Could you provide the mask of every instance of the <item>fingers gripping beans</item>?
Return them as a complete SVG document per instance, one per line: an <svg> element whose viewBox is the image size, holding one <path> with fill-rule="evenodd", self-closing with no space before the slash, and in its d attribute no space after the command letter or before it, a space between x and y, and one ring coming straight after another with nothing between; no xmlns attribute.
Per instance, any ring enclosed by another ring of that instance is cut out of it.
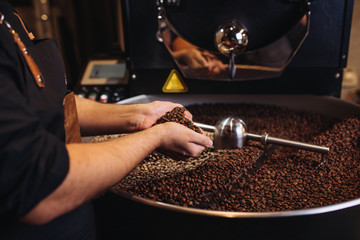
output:
<svg viewBox="0 0 360 240"><path fill-rule="evenodd" d="M193 122L185 117L183 113L187 110L183 107L175 107L173 110L168 112L163 116L160 119L159 118L155 124L159 124L167 122L176 122L181 124L199 133L201 133L201 132L200 128L193 124Z"/></svg>

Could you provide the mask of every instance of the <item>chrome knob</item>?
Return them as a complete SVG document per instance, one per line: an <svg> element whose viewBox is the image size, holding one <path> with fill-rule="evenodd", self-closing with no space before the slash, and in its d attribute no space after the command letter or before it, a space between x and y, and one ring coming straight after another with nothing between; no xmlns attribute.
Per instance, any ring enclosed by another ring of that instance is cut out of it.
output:
<svg viewBox="0 0 360 240"><path fill-rule="evenodd" d="M237 22L236 20L232 20L218 27L215 37L215 42L218 50L221 53L228 56L232 54L238 55L244 52L247 46L248 42L248 33L245 27Z"/></svg>
<svg viewBox="0 0 360 240"><path fill-rule="evenodd" d="M217 149L234 149L243 147L246 139L246 125L243 120L240 119L235 117L230 116L221 120L215 125L214 140L214 148Z"/></svg>

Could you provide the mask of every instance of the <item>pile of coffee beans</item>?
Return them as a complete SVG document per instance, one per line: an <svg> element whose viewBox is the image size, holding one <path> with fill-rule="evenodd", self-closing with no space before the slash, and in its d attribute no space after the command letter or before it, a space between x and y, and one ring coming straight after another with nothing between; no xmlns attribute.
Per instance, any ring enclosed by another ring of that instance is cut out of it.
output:
<svg viewBox="0 0 360 240"><path fill-rule="evenodd" d="M245 148L232 151L222 150L218 152L214 152L208 149L202 153L196 158L181 161L177 160L171 160L163 154L159 160L153 160L154 156L159 156L159 153L153 154L145 160L145 163L132 173L119 184L115 188L127 191L136 195L160 201L183 206L199 206L203 204L204 197L210 194L214 191L222 191L227 187L231 188L230 183L239 176L242 172L247 172L252 166L257 156L261 154L262 150L245 147ZM234 161L234 160L247 158L249 161Z"/></svg>
<svg viewBox="0 0 360 240"><path fill-rule="evenodd" d="M142 197L181 206L215 210L230 211L261 212L303 209L324 206L353 199L360 197L360 121L356 116L341 120L328 119L313 113L297 111L283 107L252 104L203 104L186 107L193 115L195 121L214 125L220 118L232 115L240 117L246 122L249 132L261 134L266 132L273 136L280 136L284 138L330 147L330 152L324 156L318 153L278 146L271 151L264 152L264 148L261 144L249 141L244 148L232 150L216 150L208 148L195 158L180 161L172 159L157 152L152 153L143 162L118 184L113 187L112 192L126 192Z"/></svg>

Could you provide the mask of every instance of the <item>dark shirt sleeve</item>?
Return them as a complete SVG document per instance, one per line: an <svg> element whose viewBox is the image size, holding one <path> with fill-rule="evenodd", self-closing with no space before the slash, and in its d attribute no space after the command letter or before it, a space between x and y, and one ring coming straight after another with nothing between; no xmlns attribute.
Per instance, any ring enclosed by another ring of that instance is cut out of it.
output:
<svg viewBox="0 0 360 240"><path fill-rule="evenodd" d="M33 110L25 91L27 82L21 82L22 73L26 67L20 59L19 52L9 37L7 39L8 34L4 28L0 28L0 220L13 219L18 218L26 214L38 203L45 197L55 190L63 181L68 171L69 165L69 160L66 148L63 140L53 133L47 130L41 123L38 113ZM42 104L49 104L45 102Z"/></svg>

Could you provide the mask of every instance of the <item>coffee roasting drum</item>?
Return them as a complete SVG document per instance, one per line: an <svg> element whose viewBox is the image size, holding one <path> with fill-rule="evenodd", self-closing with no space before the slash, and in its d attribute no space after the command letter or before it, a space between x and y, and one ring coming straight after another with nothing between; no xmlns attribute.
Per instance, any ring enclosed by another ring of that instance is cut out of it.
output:
<svg viewBox="0 0 360 240"><path fill-rule="evenodd" d="M347 144L354 147L355 162L359 161L359 137L353 136L359 129L357 120L345 120L360 117L360 107L339 99L342 81L343 69L346 65L353 4L353 0L310 1L306 0L268 0L264 1L246 0L168 0L124 0L122 6L124 17L125 36L130 76L130 92L133 97L121 102L125 104L161 100L168 100L180 103L196 112L193 118L207 121L206 117L196 111L203 106L217 109L213 115L216 119L217 110L238 107L248 110L242 113L250 131L257 126L270 125L270 134L281 134L288 138L297 138L309 128L316 127L316 120L321 126L329 119L338 123L329 128L338 135L333 136L328 128L305 139L316 144L327 143L330 147L330 152L324 162L315 160L308 164L309 169L318 168L313 174L326 174L321 169L332 172L331 154ZM335 196L334 203L320 206L312 203L304 204L305 208L300 208L297 202L293 202L295 208L282 209L282 202L272 205L271 210L265 210L271 196L264 196L265 211L238 211L188 206L194 203L180 204L173 203L174 199L159 201L145 197L144 184L138 187L142 192L125 191L121 183L96 201L97 222L100 234L106 239L324 239L360 239L360 215L359 172L350 172L346 179L354 179L354 191L348 191L349 197L342 201L344 196ZM198 69L177 55L175 44L180 40L195 47L204 56L220 64L220 68ZM290 164L299 162L312 154L305 151L294 151L287 159ZM319 191L333 191L327 184L327 178L312 189L307 189L310 195ZM259 116L267 116L260 120L248 115L260 106L266 107ZM249 144L248 149L256 155L261 153L258 146ZM297 181L283 185L279 192L292 185L296 189ZM348 161L351 156L344 155L333 161ZM353 128L342 132L342 121ZM287 153L285 148L277 148L278 155ZM346 170L354 165L339 164ZM274 170L274 174L286 178L286 174L278 173ZM342 139L353 139L343 145ZM221 202L225 196L219 195L217 201ZM282 124L282 129L277 132L276 126ZM314 176L306 176L304 182ZM339 194L345 192L340 188ZM204 122L211 125L215 122Z"/></svg>

